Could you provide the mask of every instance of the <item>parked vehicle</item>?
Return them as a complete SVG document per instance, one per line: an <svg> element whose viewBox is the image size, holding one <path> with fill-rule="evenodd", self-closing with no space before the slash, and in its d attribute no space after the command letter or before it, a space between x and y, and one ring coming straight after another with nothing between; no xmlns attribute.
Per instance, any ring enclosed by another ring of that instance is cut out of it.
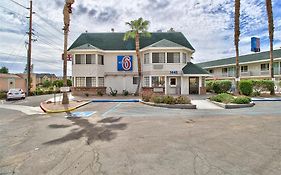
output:
<svg viewBox="0 0 281 175"><path fill-rule="evenodd" d="M10 89L7 93L7 100L16 99L25 99L25 95L26 96L24 91L21 89Z"/></svg>

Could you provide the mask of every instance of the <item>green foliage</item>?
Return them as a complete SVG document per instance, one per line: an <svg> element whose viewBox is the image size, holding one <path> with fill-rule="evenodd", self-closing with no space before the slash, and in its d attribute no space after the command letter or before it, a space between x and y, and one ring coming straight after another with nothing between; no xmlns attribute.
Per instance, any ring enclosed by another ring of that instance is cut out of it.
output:
<svg viewBox="0 0 281 175"><path fill-rule="evenodd" d="M134 39L136 38L136 34L139 33L143 36L148 37L152 36L151 35L148 31L148 27L150 22L146 20L143 20L143 18L139 18L139 19L128 22L126 22L126 26L127 25L132 29L125 33L125 34L123 39L126 40L130 39L130 38Z"/></svg>
<svg viewBox="0 0 281 175"><path fill-rule="evenodd" d="M52 84L49 80L45 80L42 85L44 87L50 87Z"/></svg>
<svg viewBox="0 0 281 175"><path fill-rule="evenodd" d="M43 95L44 93L44 91L40 88L36 88L36 90L34 92L35 95Z"/></svg>
<svg viewBox="0 0 281 175"><path fill-rule="evenodd" d="M263 91L270 91L271 94L274 94L274 82L271 80L252 80L253 84L254 93L255 92L257 92L259 94Z"/></svg>
<svg viewBox="0 0 281 175"><path fill-rule="evenodd" d="M97 90L97 95L99 96L103 96L104 94L102 90Z"/></svg>
<svg viewBox="0 0 281 175"><path fill-rule="evenodd" d="M223 93L210 97L210 100L218 102L225 103L225 104L233 102L234 98L232 95L226 93Z"/></svg>
<svg viewBox="0 0 281 175"><path fill-rule="evenodd" d="M168 104L175 104L176 102L175 98L172 96L166 95L168 96L163 96L163 103Z"/></svg>
<svg viewBox="0 0 281 175"><path fill-rule="evenodd" d="M232 103L239 104L249 104L251 101L252 100L248 97L238 97L234 99Z"/></svg>
<svg viewBox="0 0 281 175"><path fill-rule="evenodd" d="M68 87L72 86L72 81L69 79L67 79L67 86L70 86Z"/></svg>
<svg viewBox="0 0 281 175"><path fill-rule="evenodd" d="M240 81L239 85L239 89L241 93L242 94L248 96L252 94L253 92L253 81L249 80L243 80L241 81Z"/></svg>
<svg viewBox="0 0 281 175"><path fill-rule="evenodd" d="M4 91L0 91L0 99L6 99L7 97L7 92Z"/></svg>
<svg viewBox="0 0 281 175"><path fill-rule="evenodd" d="M3 66L0 68L0 73L7 74L9 73L9 71L7 67Z"/></svg>
<svg viewBox="0 0 281 175"><path fill-rule="evenodd" d="M56 80L54 81L53 82L53 86L56 86L58 88L63 87L63 80Z"/></svg>
<svg viewBox="0 0 281 175"><path fill-rule="evenodd" d="M215 81L206 81L206 91L209 92L213 92L213 82Z"/></svg>
<svg viewBox="0 0 281 175"><path fill-rule="evenodd" d="M123 90L122 94L125 96L128 96L129 94L130 93L126 90Z"/></svg>
<svg viewBox="0 0 281 175"><path fill-rule="evenodd" d="M214 81L212 84L212 88L214 92L218 94L223 93L227 93L230 89L232 85L232 82L228 80L222 80L218 81Z"/></svg>
<svg viewBox="0 0 281 175"><path fill-rule="evenodd" d="M153 95L150 100L151 101L155 103L163 103L163 96L155 95Z"/></svg>
<svg viewBox="0 0 281 175"><path fill-rule="evenodd" d="M115 89L114 91L110 86L110 95L115 96L116 96L118 91Z"/></svg>
<svg viewBox="0 0 281 175"><path fill-rule="evenodd" d="M178 104L191 104L191 100L186 96L180 96L176 98L175 99L175 103Z"/></svg>

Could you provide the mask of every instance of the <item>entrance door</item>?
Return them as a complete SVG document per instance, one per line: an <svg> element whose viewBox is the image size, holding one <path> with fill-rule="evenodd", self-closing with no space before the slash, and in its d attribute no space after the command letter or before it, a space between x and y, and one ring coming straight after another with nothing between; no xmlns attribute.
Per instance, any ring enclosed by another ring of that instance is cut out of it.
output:
<svg viewBox="0 0 281 175"><path fill-rule="evenodd" d="M199 94L199 77L190 77L189 80L189 94Z"/></svg>

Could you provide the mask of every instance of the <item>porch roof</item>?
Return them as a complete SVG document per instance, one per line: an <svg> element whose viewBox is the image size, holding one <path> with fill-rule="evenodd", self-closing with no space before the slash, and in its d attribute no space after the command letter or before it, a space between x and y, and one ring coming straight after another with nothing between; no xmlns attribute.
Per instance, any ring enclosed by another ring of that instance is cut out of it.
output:
<svg viewBox="0 0 281 175"><path fill-rule="evenodd" d="M209 74L208 72L197 65L194 64L190 62L189 61L183 69L182 67L183 74L204 74L208 75Z"/></svg>

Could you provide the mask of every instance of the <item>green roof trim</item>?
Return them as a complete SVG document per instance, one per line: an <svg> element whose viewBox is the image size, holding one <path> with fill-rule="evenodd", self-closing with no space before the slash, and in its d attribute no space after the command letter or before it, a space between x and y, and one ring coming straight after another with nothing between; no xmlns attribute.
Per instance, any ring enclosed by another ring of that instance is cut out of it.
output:
<svg viewBox="0 0 281 175"><path fill-rule="evenodd" d="M125 41L123 39L125 33L117 33L114 32L110 33L82 33L69 48L69 50L73 49L86 44L89 44L97 48L104 50L135 50L135 41L132 39ZM192 50L195 50L186 38L181 32L158 32L154 33L151 33L151 37L140 37L140 47L141 49L154 44L164 39L170 41L170 45L172 41L174 43L177 45L188 48ZM167 41L166 44L168 43Z"/></svg>
<svg viewBox="0 0 281 175"><path fill-rule="evenodd" d="M265 51L267 52L263 52L250 54L239 56L239 63L242 63L254 61L269 60L269 51ZM220 59L212 61L205 62L199 63L197 65L203 68L213 67L227 65L234 64L236 63L236 59L235 57L231 57L231 58ZM273 51L273 57L276 58L281 58L281 49L277 49Z"/></svg>
<svg viewBox="0 0 281 175"><path fill-rule="evenodd" d="M185 47L181 45L174 42L170 41L166 39L163 39L149 46L146 47Z"/></svg>
<svg viewBox="0 0 281 175"><path fill-rule="evenodd" d="M188 62L184 68L182 70L184 74L209 74L208 72L197 65L190 62Z"/></svg>

